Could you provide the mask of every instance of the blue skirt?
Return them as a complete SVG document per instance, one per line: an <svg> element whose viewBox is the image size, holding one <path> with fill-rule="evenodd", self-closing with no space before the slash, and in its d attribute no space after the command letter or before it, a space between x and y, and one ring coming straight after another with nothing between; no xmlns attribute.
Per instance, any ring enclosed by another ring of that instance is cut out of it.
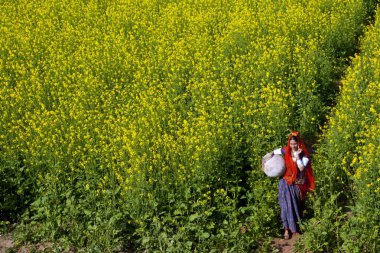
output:
<svg viewBox="0 0 380 253"><path fill-rule="evenodd" d="M282 177L279 181L279 203L281 211L281 218L283 225L283 229L291 229L292 233L299 232L297 224L301 219L300 212L300 190L295 184L289 185L286 182Z"/></svg>

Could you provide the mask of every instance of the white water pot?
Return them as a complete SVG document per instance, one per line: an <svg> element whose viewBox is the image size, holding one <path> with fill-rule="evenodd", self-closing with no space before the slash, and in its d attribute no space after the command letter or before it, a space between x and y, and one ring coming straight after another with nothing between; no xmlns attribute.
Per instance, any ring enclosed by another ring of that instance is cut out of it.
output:
<svg viewBox="0 0 380 253"><path fill-rule="evenodd" d="M262 160L262 168L265 174L269 177L278 177L282 176L285 172L285 162L282 156L281 155L273 154L273 152L272 152L265 155Z"/></svg>

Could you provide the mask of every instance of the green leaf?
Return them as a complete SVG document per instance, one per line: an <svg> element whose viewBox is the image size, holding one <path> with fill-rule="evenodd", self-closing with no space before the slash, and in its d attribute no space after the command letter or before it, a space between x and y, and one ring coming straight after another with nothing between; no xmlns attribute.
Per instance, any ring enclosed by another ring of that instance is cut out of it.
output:
<svg viewBox="0 0 380 253"><path fill-rule="evenodd" d="M143 245L148 243L150 240L150 238L148 237L146 237L142 239L142 243Z"/></svg>
<svg viewBox="0 0 380 253"><path fill-rule="evenodd" d="M191 215L190 214L189 221L191 222L199 218L200 216L200 215L196 213Z"/></svg>
<svg viewBox="0 0 380 253"><path fill-rule="evenodd" d="M205 239L209 238L210 236L211 235L207 232L206 232L202 233L202 234L200 238Z"/></svg>

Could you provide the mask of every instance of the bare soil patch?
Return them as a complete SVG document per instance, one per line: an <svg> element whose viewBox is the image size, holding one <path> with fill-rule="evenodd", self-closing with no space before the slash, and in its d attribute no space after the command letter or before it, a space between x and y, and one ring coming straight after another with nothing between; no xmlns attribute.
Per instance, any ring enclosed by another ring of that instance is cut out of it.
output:
<svg viewBox="0 0 380 253"><path fill-rule="evenodd" d="M293 250L294 243L295 244L299 237L299 234L295 234L291 235L290 239L286 240L282 238L275 238L273 241L273 247L279 250L278 252L283 253L291 253L295 252Z"/></svg>

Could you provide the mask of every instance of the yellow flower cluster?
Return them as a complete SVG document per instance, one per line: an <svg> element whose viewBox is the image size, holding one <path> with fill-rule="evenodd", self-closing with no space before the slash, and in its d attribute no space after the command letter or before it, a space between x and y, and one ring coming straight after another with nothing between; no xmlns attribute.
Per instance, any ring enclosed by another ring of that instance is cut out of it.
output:
<svg viewBox="0 0 380 253"><path fill-rule="evenodd" d="M380 173L375 170L378 155L377 151L380 146L378 141L379 131L380 109L380 61L379 63L380 56L378 43L380 40L379 21L369 29L361 43L361 54L352 59L352 66L348 71L346 78L342 82L341 94L339 102L329 122L329 130L327 134L331 147L337 157L342 157L342 167L348 176L354 175L355 179L360 180L367 173Z"/></svg>
<svg viewBox="0 0 380 253"><path fill-rule="evenodd" d="M330 39L335 27L342 25L342 20L356 17L362 9L353 1L335 1L326 9L327 0L307 3L296 1L282 1L271 4L265 1L226 3L222 1L183 1L176 3L161 1L108 1L100 4L96 1L81 2L68 0L64 2L56 1L19 1L13 4L3 4L1 31L3 35L0 41L2 49L1 66L1 130L0 147L12 154L21 153L29 168L46 163L53 174L58 175L57 168L66 176L79 170L113 170L119 183L130 189L132 183L150 177L149 182L176 178L181 181L190 178L201 168L217 157L221 148L239 140L237 131L244 131L253 139L284 132L295 114L294 105L298 103L304 106L301 121L304 125L313 124L316 115L306 103L316 98L317 86L314 79L318 73L316 66L320 50ZM161 179L154 178L158 173Z"/></svg>
<svg viewBox="0 0 380 253"><path fill-rule="evenodd" d="M380 158L379 152L380 148L380 41L380 15L377 15L375 23L369 27L361 41L361 52L352 59L352 66L348 69L347 74L342 83L340 99L333 113L329 119L329 127L324 138L328 141L321 146L321 152L316 156L320 166L319 172L325 179L325 184L332 184L327 187L334 188L335 192L343 191L346 197L354 196L352 210L354 214L347 224L346 230L343 229L345 251L357 251L362 248L368 251L377 251L366 247L371 244L376 245L379 241L376 227L378 223L377 218L380 212L379 204L380 198L380 172L379 168ZM352 240L360 233L360 243L353 245ZM336 183L335 177L338 181L343 178L342 183ZM330 183L335 180L335 185Z"/></svg>
<svg viewBox="0 0 380 253"><path fill-rule="evenodd" d="M124 198L133 198L145 188L144 196L149 196L160 187L179 190L195 182L218 178L229 180L223 160L227 157L241 157L240 144L247 143L249 156L259 160L272 138L286 133L289 128L298 127L301 133L318 125L323 101L321 85L317 80L321 65L328 64L336 44L351 42L364 13L363 3L352 0L332 0L309 1L288 0L226 1L218 0L186 1L96 0L81 1L71 0L21 0L1 3L0 114L0 149L16 159L22 159L29 171L41 185L67 184L80 177L83 190L101 193L109 187L119 185ZM378 112L378 107L371 107L370 112ZM45 182L46 177L56 182Z"/></svg>
<svg viewBox="0 0 380 253"><path fill-rule="evenodd" d="M380 173L379 166L380 158L379 154L380 142L380 53L380 18L378 9L375 24L370 25L360 40L360 51L352 57L350 66L346 71L346 75L342 81L338 82L340 93L335 107L327 118L324 133L317 148L313 166L317 181L317 189L319 201L315 203L314 208L318 210L315 220L329 222L332 218L325 215L337 208L343 206L350 206L352 214L343 224L338 226L333 237L342 238L342 243L334 244L326 243L326 248L318 248L315 244L306 246L304 251L325 250L331 246L346 252L377 252L379 243L378 230L378 219L380 212L379 204L380 198ZM305 235L305 242L315 235L314 231L327 229L324 224L316 229L310 222ZM336 218L341 214L335 213Z"/></svg>

